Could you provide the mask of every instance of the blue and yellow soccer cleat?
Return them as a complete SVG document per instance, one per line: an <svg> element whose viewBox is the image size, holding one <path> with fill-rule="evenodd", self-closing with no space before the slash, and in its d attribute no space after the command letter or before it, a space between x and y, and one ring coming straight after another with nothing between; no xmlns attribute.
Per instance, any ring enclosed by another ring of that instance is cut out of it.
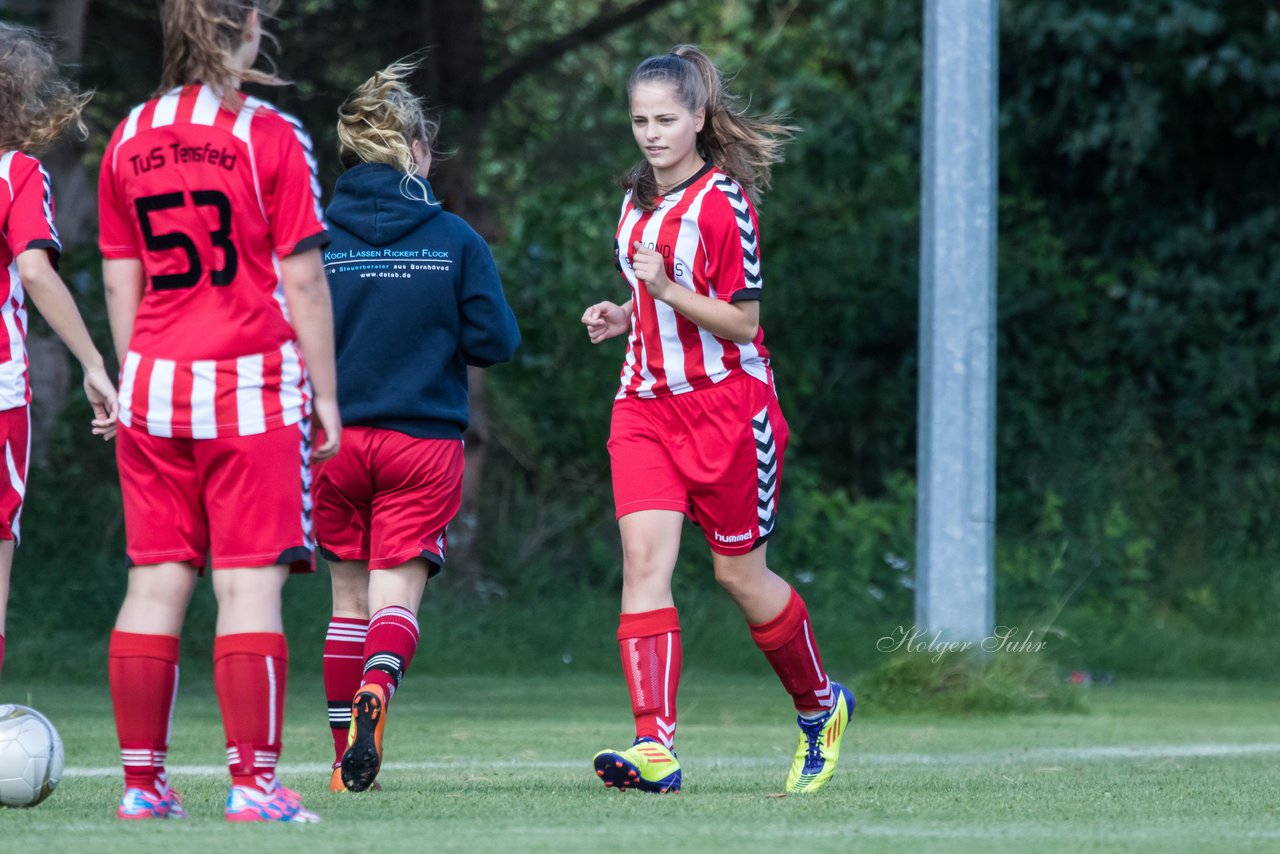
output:
<svg viewBox="0 0 1280 854"><path fill-rule="evenodd" d="M681 786L681 769L677 758L673 752L659 742L649 738L637 739L631 748L621 751L604 750L596 754L593 760L597 775L602 779L606 787L614 787L624 790L632 788L655 793L674 793L679 791Z"/></svg>
<svg viewBox="0 0 1280 854"><path fill-rule="evenodd" d="M801 718L797 719L801 732L798 746L786 784L786 792L791 793L814 793L826 784L834 773L839 757L841 740L856 704L855 697L845 688L834 681L831 685L836 702L831 710L823 717L811 722Z"/></svg>

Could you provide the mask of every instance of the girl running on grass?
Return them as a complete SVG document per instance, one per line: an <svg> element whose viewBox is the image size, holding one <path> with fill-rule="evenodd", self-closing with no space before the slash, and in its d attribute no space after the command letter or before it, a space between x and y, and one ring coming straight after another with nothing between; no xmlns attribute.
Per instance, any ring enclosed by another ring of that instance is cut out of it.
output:
<svg viewBox="0 0 1280 854"><path fill-rule="evenodd" d="M627 333L628 339L609 439L613 488L623 547L622 611L617 636L636 725L634 746L597 753L593 765L606 786L656 792L679 791L682 771L672 749L676 726L676 699L681 667L680 627L670 587L686 515L700 526L712 552L716 579L742 610L752 635L794 701L800 729L799 745L785 786L788 793L814 793L830 779L838 760L840 740L855 703L850 691L830 680L822 666L805 605L798 592L766 566L766 542L775 529L777 495L788 430L777 400L758 312L763 286L756 205L792 128L770 118L750 118L739 111L711 60L693 45L681 45L641 63L627 82L632 130L644 158L623 180L625 195L614 247L618 266L633 295L623 306L601 301L581 316L593 344Z"/></svg>
<svg viewBox="0 0 1280 854"><path fill-rule="evenodd" d="M152 99L133 108L116 130L104 154L100 182L100 243L112 333L122 367L118 456L130 565L127 592L110 642L110 680L126 785L117 815L123 819L177 818L186 814L165 770L183 619L198 577L209 562L218 609L214 647L214 682L224 722L231 786L224 811L228 822L317 820L275 776L281 745L288 654L281 618L281 593L288 573L313 571L308 466L337 452L341 428L336 399L331 310L320 250L329 241L323 227L310 140L297 120L238 90L242 82L279 84L277 77L255 70L264 19L276 10L277 0L165 0L163 85ZM313 449L309 416L314 412L326 437Z"/></svg>
<svg viewBox="0 0 1280 854"><path fill-rule="evenodd" d="M80 94L61 77L50 46L36 30L0 22L0 294L4 295L0 311L0 382L0 443L4 449L8 478L0 488L0 671L4 662L6 609L14 551L20 536L20 517L26 489L29 443L31 393L25 340L28 326L25 298L28 294L48 324L79 361L84 375L84 390L93 408L92 431L108 439L115 435L116 392L71 295L55 268L62 248L54 221L54 203L49 175L34 154L59 138L70 125L86 134L80 115L91 94Z"/></svg>
<svg viewBox="0 0 1280 854"><path fill-rule="evenodd" d="M363 791L373 785L380 766L388 704L415 654L419 637L417 614L426 583L445 563L446 527L460 507L463 472L463 434L469 419L467 365L485 367L511 359L520 337L487 244L465 221L441 209L426 179L438 130L406 83L417 64L403 59L378 72L356 89L339 110L340 156L347 171L339 178L326 217L334 241L324 255L334 303L341 416L347 425L340 454L316 469L316 534L331 571L334 606L324 649L324 678L335 751L330 790Z"/></svg>

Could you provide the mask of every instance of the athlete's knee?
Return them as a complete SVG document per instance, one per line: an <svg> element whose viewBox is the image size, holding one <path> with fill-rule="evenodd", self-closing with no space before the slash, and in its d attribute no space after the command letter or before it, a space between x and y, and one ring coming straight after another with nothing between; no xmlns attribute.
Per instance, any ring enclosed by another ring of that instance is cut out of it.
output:
<svg viewBox="0 0 1280 854"><path fill-rule="evenodd" d="M341 576L337 572L332 573L332 588L333 616L357 619L367 619L369 614L369 597L370 579L367 569L361 576L349 578Z"/></svg>
<svg viewBox="0 0 1280 854"><path fill-rule="evenodd" d="M370 614L369 609L369 600L367 594L363 596L347 591L340 592L335 590L333 595L332 616L350 619L368 619Z"/></svg>
<svg viewBox="0 0 1280 854"><path fill-rule="evenodd" d="M213 587L219 609L256 609L264 605L278 610L283 584L287 577L287 569L280 567L263 567L214 570Z"/></svg>
<svg viewBox="0 0 1280 854"><path fill-rule="evenodd" d="M185 610L194 586L194 571L189 578L185 573L163 572L153 572L144 567L131 570L125 600L144 607Z"/></svg>
<svg viewBox="0 0 1280 854"><path fill-rule="evenodd" d="M419 607L428 581L429 569L426 559L416 558L395 568L375 570L370 573L365 607L373 613L387 607L402 607L416 613Z"/></svg>
<svg viewBox="0 0 1280 854"><path fill-rule="evenodd" d="M768 571L761 556L752 552L742 555L724 555L715 553L713 559L715 579L728 593L750 590L760 583Z"/></svg>
<svg viewBox="0 0 1280 854"><path fill-rule="evenodd" d="M652 579L669 576L674 567L672 561L666 554L668 550L658 544L644 540L623 544L623 561L624 581L631 583L643 583Z"/></svg>

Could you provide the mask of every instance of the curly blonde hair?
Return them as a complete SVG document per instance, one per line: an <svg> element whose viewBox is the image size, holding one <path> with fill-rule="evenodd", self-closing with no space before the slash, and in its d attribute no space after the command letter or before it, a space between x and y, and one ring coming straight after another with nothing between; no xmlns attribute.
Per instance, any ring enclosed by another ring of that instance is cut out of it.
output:
<svg viewBox="0 0 1280 854"><path fill-rule="evenodd" d="M87 130L81 118L82 111L92 96L92 92L79 93L74 86L62 78L48 39L32 28L0 22L0 150L38 151L55 141L70 127L74 127L82 139L87 137Z"/></svg>
<svg viewBox="0 0 1280 854"><path fill-rule="evenodd" d="M757 205L770 184L772 165L783 160L782 147L800 130L780 115L748 116L738 108L736 97L730 94L716 65L695 44L676 45L669 53L648 58L639 64L632 73L627 84L628 98L639 83L656 83L670 85L678 102L693 114L700 108L706 112L703 128L697 135L698 151L742 186ZM620 182L623 188L633 192L633 201L641 210L653 210L658 190L653 168L647 161L640 161Z"/></svg>
<svg viewBox="0 0 1280 854"><path fill-rule="evenodd" d="M440 124L428 116L423 101L411 91L407 81L418 68L421 58L411 56L396 61L376 73L354 90L338 110L337 130L340 160L347 169L362 162L390 165L408 177L417 173L417 163L411 145L418 141L434 154Z"/></svg>
<svg viewBox="0 0 1280 854"><path fill-rule="evenodd" d="M164 38L163 70L157 95L186 84L203 83L219 89L229 104L240 81L270 85L284 85L285 81L272 72L253 70L238 72L232 67L231 58L242 42L248 27L250 15L256 11L263 20L273 18L280 7L280 0L164 0L162 11L162 26ZM264 39L274 41L273 37L264 33Z"/></svg>

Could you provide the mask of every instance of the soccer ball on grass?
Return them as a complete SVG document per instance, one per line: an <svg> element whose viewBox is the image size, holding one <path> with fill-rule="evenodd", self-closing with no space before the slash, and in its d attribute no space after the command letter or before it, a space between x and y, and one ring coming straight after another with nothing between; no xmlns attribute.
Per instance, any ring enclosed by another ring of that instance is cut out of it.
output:
<svg viewBox="0 0 1280 854"><path fill-rule="evenodd" d="M51 794L60 781L64 764L64 748L57 730L42 714L26 706L8 704L0 706L0 807L30 807L40 803Z"/></svg>

